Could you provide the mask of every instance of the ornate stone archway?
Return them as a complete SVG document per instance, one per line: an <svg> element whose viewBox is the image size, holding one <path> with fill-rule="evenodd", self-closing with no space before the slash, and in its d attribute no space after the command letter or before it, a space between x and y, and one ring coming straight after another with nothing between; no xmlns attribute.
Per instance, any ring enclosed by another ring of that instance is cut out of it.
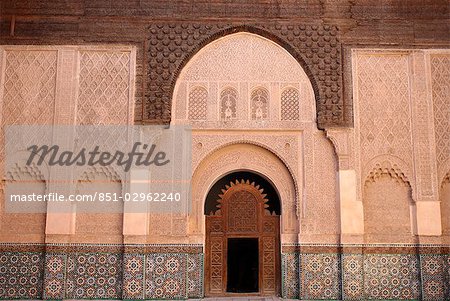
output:
<svg viewBox="0 0 450 301"><path fill-rule="evenodd" d="M192 180L192 208L189 220L189 229L188 233L191 241L198 243L203 243L206 238L205 227L206 221L203 213L204 203L209 190L216 181L232 171L243 170L249 170L265 176L277 189L281 202L281 210L283 213L280 224L281 238L281 243L295 243L298 239L298 221L295 198L296 194L294 180L285 165L271 152L259 146L251 144L244 144L240 143L222 147L209 155L196 167Z"/></svg>

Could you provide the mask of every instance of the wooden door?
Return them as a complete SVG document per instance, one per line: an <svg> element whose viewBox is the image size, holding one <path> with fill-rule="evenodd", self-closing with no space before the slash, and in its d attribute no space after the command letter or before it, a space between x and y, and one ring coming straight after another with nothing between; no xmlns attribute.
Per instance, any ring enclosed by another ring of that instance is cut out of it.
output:
<svg viewBox="0 0 450 301"><path fill-rule="evenodd" d="M222 194L218 195L218 201L217 210L206 216L205 277L205 296L227 295L227 247L228 238L257 238L259 246L258 290L257 295L278 295L280 288L280 253L279 230L279 216L271 213L267 209L269 205L263 190L257 184L242 180L236 181L222 189Z"/></svg>

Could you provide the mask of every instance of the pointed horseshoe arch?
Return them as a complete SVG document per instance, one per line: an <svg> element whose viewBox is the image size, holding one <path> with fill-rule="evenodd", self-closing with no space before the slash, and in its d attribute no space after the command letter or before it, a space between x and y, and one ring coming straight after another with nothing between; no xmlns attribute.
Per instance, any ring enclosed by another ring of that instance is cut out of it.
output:
<svg viewBox="0 0 450 301"><path fill-rule="evenodd" d="M244 293L262 295L279 295L281 286L280 267L280 215L276 205L279 201L270 189L266 192L267 183L260 184L248 179L239 178L240 173L234 173L224 177L232 180L221 188L215 204L215 210L211 210L206 217L206 225L205 296L221 296L236 293Z"/></svg>

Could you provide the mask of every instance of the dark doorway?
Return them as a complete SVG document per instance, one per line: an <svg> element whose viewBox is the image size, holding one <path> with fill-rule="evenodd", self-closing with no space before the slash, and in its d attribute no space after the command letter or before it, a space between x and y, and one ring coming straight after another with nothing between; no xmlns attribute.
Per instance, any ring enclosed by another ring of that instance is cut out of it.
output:
<svg viewBox="0 0 450 301"><path fill-rule="evenodd" d="M238 293L251 293L259 291L258 285L259 269L258 270L259 261L258 238L229 238L228 241L227 264L227 292Z"/></svg>

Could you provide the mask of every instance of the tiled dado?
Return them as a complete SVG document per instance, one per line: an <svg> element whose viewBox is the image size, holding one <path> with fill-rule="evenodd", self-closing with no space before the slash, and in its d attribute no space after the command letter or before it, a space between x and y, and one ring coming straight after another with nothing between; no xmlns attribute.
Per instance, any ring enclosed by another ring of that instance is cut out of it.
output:
<svg viewBox="0 0 450 301"><path fill-rule="evenodd" d="M359 246L291 245L282 247L282 257L283 297L287 298L315 300L450 300L450 256L449 247L433 246L393 246L371 245Z"/></svg>
<svg viewBox="0 0 450 301"><path fill-rule="evenodd" d="M0 299L175 299L198 298L203 296L203 248L199 245L147 245L141 246L101 245L21 245L0 244ZM340 246L318 245L282 245L282 296L288 298L314 300L385 300L392 299L423 300L450 300L450 248L434 246Z"/></svg>
<svg viewBox="0 0 450 301"><path fill-rule="evenodd" d="M203 260L202 247L197 245L149 245L143 246L81 245L5 245L0 245L0 299L157 299L178 299L197 298L203 296Z"/></svg>

